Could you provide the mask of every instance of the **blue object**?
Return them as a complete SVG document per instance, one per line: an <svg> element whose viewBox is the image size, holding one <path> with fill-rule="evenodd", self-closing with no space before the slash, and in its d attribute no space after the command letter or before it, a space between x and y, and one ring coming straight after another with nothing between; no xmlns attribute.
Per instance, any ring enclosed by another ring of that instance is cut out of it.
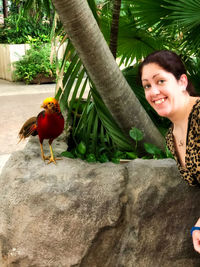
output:
<svg viewBox="0 0 200 267"><path fill-rule="evenodd" d="M190 233L191 231L191 236L193 232L195 230L200 230L200 227L198 227L194 226L193 228L192 226Z"/></svg>

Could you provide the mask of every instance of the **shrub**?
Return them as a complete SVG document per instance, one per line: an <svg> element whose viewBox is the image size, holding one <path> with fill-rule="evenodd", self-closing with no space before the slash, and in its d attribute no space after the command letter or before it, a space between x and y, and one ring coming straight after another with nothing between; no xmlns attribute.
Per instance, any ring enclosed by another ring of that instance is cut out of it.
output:
<svg viewBox="0 0 200 267"><path fill-rule="evenodd" d="M22 58L22 59L14 63L15 68L14 75L15 79L18 80L23 81L27 84L28 84L32 82L34 78L36 78L38 74L41 74L47 77L56 77L56 68L55 59L54 59L52 65L50 62L50 44L44 44L40 46L32 46Z"/></svg>

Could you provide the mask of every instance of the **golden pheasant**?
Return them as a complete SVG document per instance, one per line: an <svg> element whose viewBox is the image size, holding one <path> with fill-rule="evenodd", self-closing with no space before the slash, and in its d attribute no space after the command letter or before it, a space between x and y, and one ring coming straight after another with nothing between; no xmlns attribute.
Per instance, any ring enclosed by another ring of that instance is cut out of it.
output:
<svg viewBox="0 0 200 267"><path fill-rule="evenodd" d="M50 97L45 99L41 107L45 109L39 113L37 117L33 117L27 120L22 127L19 133L20 142L21 140L33 135L33 136L38 135L40 144L41 151L41 155L43 160L49 160L48 164L52 162L56 163L56 158L55 158L53 153L52 146L51 146L54 139L58 137L62 132L64 128L64 119L61 113L59 104L57 100L54 98ZM44 155L43 146L43 140L48 138L49 142L50 152L50 156L45 157L47 156Z"/></svg>

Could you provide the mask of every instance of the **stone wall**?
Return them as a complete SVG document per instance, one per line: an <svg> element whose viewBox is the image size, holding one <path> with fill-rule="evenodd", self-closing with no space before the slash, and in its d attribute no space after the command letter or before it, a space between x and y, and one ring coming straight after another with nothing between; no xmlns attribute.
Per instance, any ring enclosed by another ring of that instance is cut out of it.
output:
<svg viewBox="0 0 200 267"><path fill-rule="evenodd" d="M139 267L182 266L180 267L200 266L200 255L193 250L190 233L190 229L200 215L199 208L200 204L199 189L190 187L181 180L173 160L134 160L127 164L116 165L111 163L99 164L89 164L83 161L64 158L56 164L47 165L40 159L40 150L37 138L31 138L24 151L13 153L4 169L0 178L0 266L43 267ZM62 144L59 140L53 144L57 152L62 151Z"/></svg>

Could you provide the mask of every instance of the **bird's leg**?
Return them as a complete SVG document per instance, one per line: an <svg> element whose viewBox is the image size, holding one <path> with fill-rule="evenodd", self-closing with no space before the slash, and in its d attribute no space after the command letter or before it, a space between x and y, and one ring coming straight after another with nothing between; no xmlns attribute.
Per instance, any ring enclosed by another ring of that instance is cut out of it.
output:
<svg viewBox="0 0 200 267"><path fill-rule="evenodd" d="M41 142L40 144L41 152L41 156L44 161L49 159L51 157L46 157L44 154L43 148L43 144Z"/></svg>
<svg viewBox="0 0 200 267"><path fill-rule="evenodd" d="M56 160L61 160L61 158L55 158L53 152L52 146L51 145L53 141L53 140L50 139L49 141L50 155L52 156L50 156L48 164L52 162L55 164L56 164Z"/></svg>
<svg viewBox="0 0 200 267"><path fill-rule="evenodd" d="M50 153L51 156L50 156L48 164L52 162L55 164L56 164L56 160L55 160L52 147L50 142L49 141Z"/></svg>

